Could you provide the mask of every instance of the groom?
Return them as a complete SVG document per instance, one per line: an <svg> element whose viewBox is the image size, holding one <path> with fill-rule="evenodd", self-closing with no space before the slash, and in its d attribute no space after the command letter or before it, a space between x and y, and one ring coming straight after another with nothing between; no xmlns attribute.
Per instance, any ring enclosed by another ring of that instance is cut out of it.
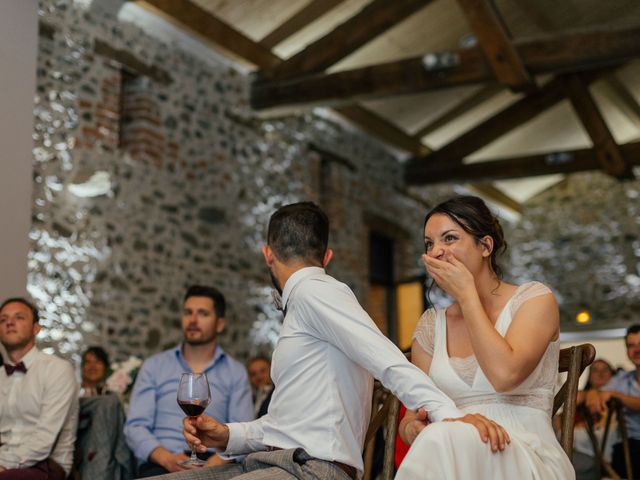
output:
<svg viewBox="0 0 640 480"><path fill-rule="evenodd" d="M433 383L427 375L406 360L405 356L382 334L359 304L349 287L326 274L324 269L332 259L333 253L328 247L329 222L324 212L313 203L303 202L285 206L276 211L270 219L266 245L261 249L275 287L281 295L285 317L280 337L273 355L272 377L275 387L268 414L252 422L223 424L208 416L184 420L184 435L188 442L204 452L207 446L224 450L227 455L247 455L242 463L174 474L171 479L220 479L235 478L240 480L275 479L354 479L363 471L362 451L364 438L370 417L373 377L377 378L410 408L428 410L431 421L453 419L474 425L485 442L490 441L494 451L505 442L507 432L480 415L464 415Z"/></svg>

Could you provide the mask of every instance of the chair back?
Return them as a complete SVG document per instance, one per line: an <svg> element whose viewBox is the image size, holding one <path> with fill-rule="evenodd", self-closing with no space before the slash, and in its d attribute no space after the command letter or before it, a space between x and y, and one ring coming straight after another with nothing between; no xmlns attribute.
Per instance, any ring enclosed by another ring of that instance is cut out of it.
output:
<svg viewBox="0 0 640 480"><path fill-rule="evenodd" d="M593 345L589 344L583 344L561 349L559 356L559 373L567 372L567 377L561 388L555 395L552 415L556 414L561 406L563 407L561 422L561 434L560 443L570 460L572 458L573 446L573 435L576 410L578 383L579 378L582 373L593 361L595 357L595 349Z"/></svg>
<svg viewBox="0 0 640 480"><path fill-rule="evenodd" d="M364 473L363 480L370 480L372 472L374 448L375 440L377 432L382 428L385 435L383 463L383 467L382 472L376 477L380 480L392 480L394 473L394 463L396 439L400 407L400 402L390 391L383 387L380 382L376 380L374 384L372 411L370 423L366 433L364 445Z"/></svg>

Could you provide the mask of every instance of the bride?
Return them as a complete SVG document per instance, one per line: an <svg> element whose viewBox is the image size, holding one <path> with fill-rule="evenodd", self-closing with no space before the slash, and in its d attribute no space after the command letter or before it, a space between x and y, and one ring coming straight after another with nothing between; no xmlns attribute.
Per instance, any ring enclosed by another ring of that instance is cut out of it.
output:
<svg viewBox="0 0 640 480"><path fill-rule="evenodd" d="M481 441L472 425L456 422L440 422L427 425L425 411L408 412L400 425L400 435L411 447L396 476L396 480L442 479L574 479L575 475L571 463L556 439L551 424L551 412L558 368L559 340L559 311L553 292L537 281L514 286L503 281L496 257L507 248L500 224L480 198L469 196L452 198L427 213L424 228L425 253L423 259L427 272L442 289L455 301L445 309L429 309L421 317L415 332L412 348L412 361L427 373L444 392L465 412L481 414L505 428L511 441L503 450L493 454L490 445Z"/></svg>

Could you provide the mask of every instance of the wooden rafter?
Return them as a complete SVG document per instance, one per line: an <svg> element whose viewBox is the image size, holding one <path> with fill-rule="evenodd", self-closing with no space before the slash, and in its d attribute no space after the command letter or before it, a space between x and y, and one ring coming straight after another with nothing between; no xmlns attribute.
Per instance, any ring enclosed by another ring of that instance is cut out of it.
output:
<svg viewBox="0 0 640 480"><path fill-rule="evenodd" d="M303 73L316 72L324 70L350 54L360 47L428 4L431 0L373 0L358 13L337 27L333 31L310 45L281 64L272 68L261 72L262 78L280 79Z"/></svg>
<svg viewBox="0 0 640 480"><path fill-rule="evenodd" d="M253 41L206 10L188 0L145 0L136 2L143 6L148 7L168 17L219 46L223 49L248 61L262 68L268 68L281 62L280 58L275 55L267 48Z"/></svg>
<svg viewBox="0 0 640 480"><path fill-rule="evenodd" d="M615 74L605 76L605 85L606 91L610 92L608 96L612 102L628 119L630 121L635 124L637 128L640 128L640 105L634 96L627 87Z"/></svg>
<svg viewBox="0 0 640 480"><path fill-rule="evenodd" d="M466 132L432 154L419 158L412 159L407 166L407 178L411 178L419 170L422 163L454 165L462 163L465 157L478 150L515 128L525 123L544 111L560 102L564 97L564 90L562 80L554 79L539 90L517 101Z"/></svg>
<svg viewBox="0 0 640 480"><path fill-rule="evenodd" d="M238 56L253 63L261 68L267 68L283 61L278 56L270 52L265 46L254 42L206 11L199 9L188 0L146 0L142 1L157 11L171 18L189 29ZM333 109L339 114L358 127L397 148L418 156L427 154L429 150L420 140L409 135L385 119L360 106L355 105L347 107ZM515 210L519 210L519 204L494 187L485 185L479 187L482 194ZM423 0L424 5L431 0Z"/></svg>
<svg viewBox="0 0 640 480"><path fill-rule="evenodd" d="M527 90L533 87L534 83L517 51L513 45L511 36L499 13L491 0L457 0L465 15L498 81L516 90Z"/></svg>
<svg viewBox="0 0 640 480"><path fill-rule="evenodd" d="M451 108L418 130L413 136L417 138L421 138L438 129L448 124L457 118L492 98L504 89L498 85L492 84L484 87L469 97L461 101Z"/></svg>
<svg viewBox="0 0 640 480"><path fill-rule="evenodd" d="M279 57L272 53L265 47L249 39L212 15L196 6L188 0L145 0L145 3L182 24L185 28L192 29L207 39L219 45L223 48L241 57L248 51L248 57L243 57L263 69L283 61ZM336 112L364 131L374 134L384 142L415 155L419 155L428 152L427 147L386 120L359 106L353 106L342 109L335 109Z"/></svg>
<svg viewBox="0 0 640 480"><path fill-rule="evenodd" d="M502 159L494 159L464 164L444 165L440 164L432 165L426 163L418 170L414 170L413 175L405 180L410 184L417 184L422 185L452 182L476 182L489 181L557 174L566 174L585 171L598 170L602 168L595 149L581 149L576 150L556 152ZM637 142L619 146L624 158L634 165L640 165L640 142Z"/></svg>
<svg viewBox="0 0 640 480"><path fill-rule="evenodd" d="M421 92L441 88L495 81L495 76L481 49L475 47L447 52L431 53L424 56L328 74L314 74L286 80L257 80L252 84L251 95L252 106L258 109L297 104L333 104L377 97ZM605 30L548 36L514 42L528 71L532 74L578 71L583 71L610 65L615 65L640 55L640 27L618 30Z"/></svg>
<svg viewBox="0 0 640 480"><path fill-rule="evenodd" d="M634 177L629 163L625 160L598 107L589 90L587 83L578 74L569 74L563 79L567 96L593 143L597 158L604 171L611 175L620 179L627 179Z"/></svg>
<svg viewBox="0 0 640 480"><path fill-rule="evenodd" d="M259 43L263 46L270 49L274 47L280 43L305 27L345 0L313 0L305 6L282 24L263 38Z"/></svg>
<svg viewBox="0 0 640 480"><path fill-rule="evenodd" d="M513 199L501 190L497 188L490 183L477 183L468 186L473 190L474 190L479 194L487 199L507 207L516 212L521 213L522 211L522 206L520 203Z"/></svg>
<svg viewBox="0 0 640 480"><path fill-rule="evenodd" d="M431 150L417 138L411 136L401 129L382 117L359 105L339 107L335 111L348 120L357 125L366 132L385 141L390 144L414 155L425 155Z"/></svg>

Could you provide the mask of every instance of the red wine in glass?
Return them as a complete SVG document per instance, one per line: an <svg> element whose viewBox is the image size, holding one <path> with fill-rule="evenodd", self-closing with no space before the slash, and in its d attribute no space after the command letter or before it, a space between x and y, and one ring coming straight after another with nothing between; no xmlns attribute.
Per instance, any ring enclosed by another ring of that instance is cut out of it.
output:
<svg viewBox="0 0 640 480"><path fill-rule="evenodd" d="M211 395L208 380L205 373L183 373L181 376L177 396L177 402L188 417L196 417L201 415L209 404L211 399ZM191 446L192 453L190 459L180 463L182 465L192 465L199 466L206 465L208 462L198 459L196 453L195 448Z"/></svg>
<svg viewBox="0 0 640 480"><path fill-rule="evenodd" d="M196 417L202 414L206 408L206 404L202 403L203 402L178 401L179 406L180 406L187 416Z"/></svg>

